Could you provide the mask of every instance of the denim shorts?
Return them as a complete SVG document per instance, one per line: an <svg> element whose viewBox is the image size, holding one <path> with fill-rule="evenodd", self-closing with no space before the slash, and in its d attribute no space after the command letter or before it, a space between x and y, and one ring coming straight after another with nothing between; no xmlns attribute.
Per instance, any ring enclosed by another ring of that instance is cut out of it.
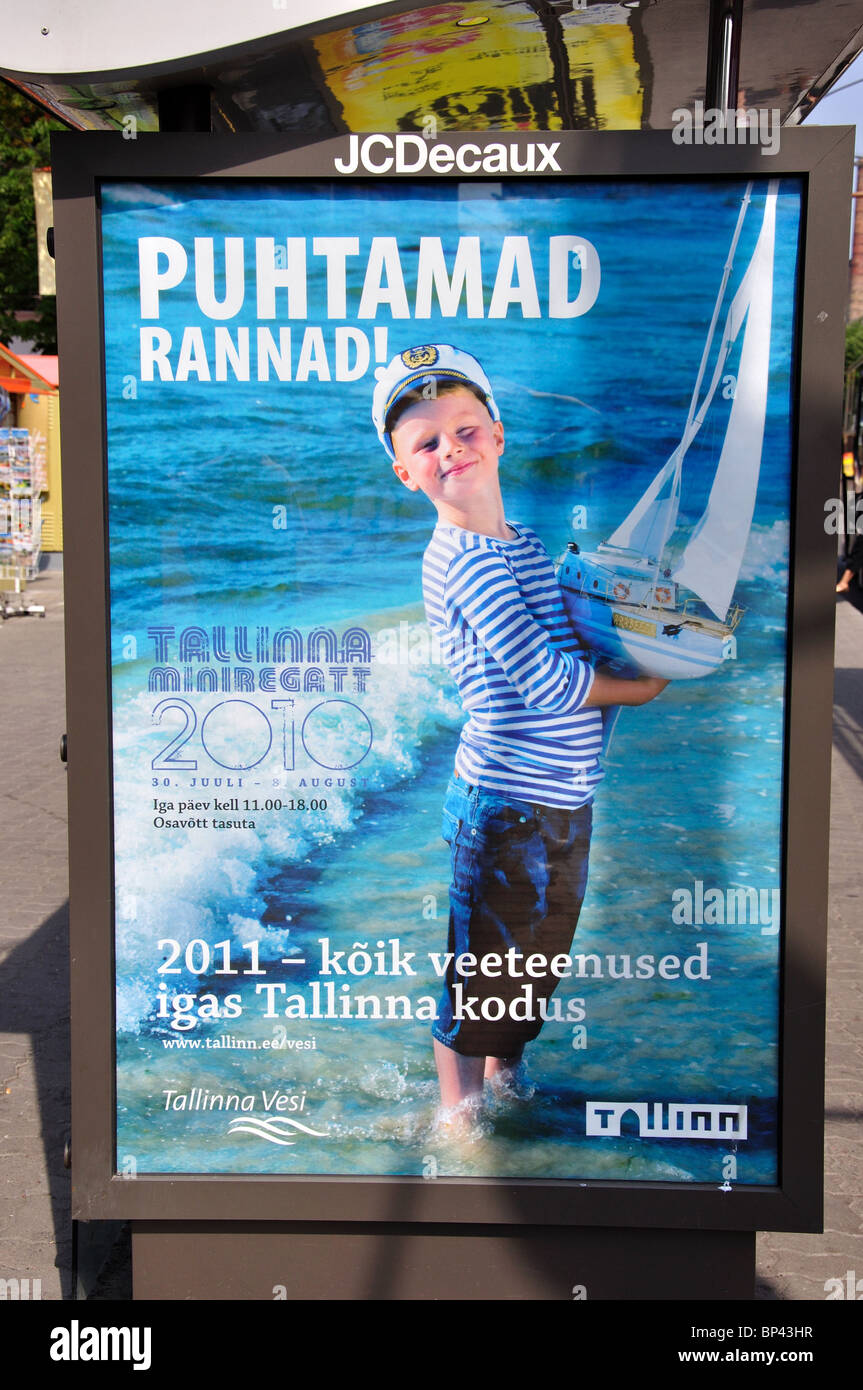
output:
<svg viewBox="0 0 863 1390"><path fill-rule="evenodd" d="M539 1003L549 999L560 980L537 959L526 974L525 959L538 953L549 964L556 955L569 953L586 888L592 820L592 804L575 809L555 808L509 798L504 794L469 786L458 776L448 786L443 813L443 836L451 848L450 910L447 952L453 954L447 965L442 999L432 1033L439 1042L466 1056L515 1057L540 1031L543 1021ZM479 961L495 954L503 960L488 962L492 974L455 972L455 958L470 952ZM504 954L512 948L514 971L510 971Z"/></svg>

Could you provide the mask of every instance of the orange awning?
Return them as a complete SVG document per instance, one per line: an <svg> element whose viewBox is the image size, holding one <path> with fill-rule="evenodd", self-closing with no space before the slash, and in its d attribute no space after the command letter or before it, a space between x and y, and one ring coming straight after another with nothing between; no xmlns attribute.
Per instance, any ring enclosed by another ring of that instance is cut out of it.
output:
<svg viewBox="0 0 863 1390"><path fill-rule="evenodd" d="M16 354L19 360L30 371L34 373L49 386L56 388L59 382L58 371L58 355L26 354Z"/></svg>
<svg viewBox="0 0 863 1390"><path fill-rule="evenodd" d="M51 388L47 385L42 386L35 383L28 377L8 377L0 376L0 386L9 393L30 394L50 392Z"/></svg>
<svg viewBox="0 0 863 1390"><path fill-rule="evenodd" d="M36 354L17 355L0 342L0 374L0 385L8 392L19 394L40 394L50 392L57 387L57 355L42 357Z"/></svg>

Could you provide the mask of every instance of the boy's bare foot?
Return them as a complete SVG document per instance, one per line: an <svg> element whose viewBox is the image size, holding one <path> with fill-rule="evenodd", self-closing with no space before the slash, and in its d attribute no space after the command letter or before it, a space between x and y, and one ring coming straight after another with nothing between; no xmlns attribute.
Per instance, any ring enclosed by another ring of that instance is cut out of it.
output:
<svg viewBox="0 0 863 1390"><path fill-rule="evenodd" d="M475 1142L488 1136L492 1129L483 1113L482 1096L473 1095L451 1107L441 1106L436 1113L432 1131L433 1137L448 1142L456 1143L465 1142Z"/></svg>
<svg viewBox="0 0 863 1390"><path fill-rule="evenodd" d="M435 1062L439 1080L442 1106L445 1111L453 1109L472 1097L481 1098L483 1087L483 1072L486 1059L482 1057L464 1056L434 1039L433 1044Z"/></svg>
<svg viewBox="0 0 863 1390"><path fill-rule="evenodd" d="M529 1077L523 1060L495 1059L487 1058L486 1077L494 1099L506 1102L531 1100L536 1091L536 1085ZM500 1064L491 1071L488 1066L488 1062L496 1062Z"/></svg>

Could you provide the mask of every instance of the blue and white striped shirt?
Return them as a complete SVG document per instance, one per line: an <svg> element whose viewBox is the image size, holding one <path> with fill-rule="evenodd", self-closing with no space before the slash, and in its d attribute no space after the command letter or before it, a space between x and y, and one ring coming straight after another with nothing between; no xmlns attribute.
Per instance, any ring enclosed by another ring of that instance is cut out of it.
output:
<svg viewBox="0 0 863 1390"><path fill-rule="evenodd" d="M503 541L439 523L425 553L422 577L426 614L469 717L462 731L455 766L468 783L541 804L573 808L589 803L601 778L602 715L599 708L583 708L593 682L593 672L566 615L552 564L538 537L527 527L512 527L517 539Z"/></svg>

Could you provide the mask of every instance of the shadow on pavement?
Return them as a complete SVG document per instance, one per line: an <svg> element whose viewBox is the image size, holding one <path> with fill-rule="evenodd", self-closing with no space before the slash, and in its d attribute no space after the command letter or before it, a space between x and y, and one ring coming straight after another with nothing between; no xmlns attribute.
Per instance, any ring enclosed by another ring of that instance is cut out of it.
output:
<svg viewBox="0 0 863 1390"><path fill-rule="evenodd" d="M39 1147L44 1149L44 1167L48 1180L58 1268L63 1299L74 1298L72 1266L69 1172L64 1168L64 1150L69 1130L70 1071L68 902L9 953L0 967L0 1034L28 1035L31 1040L36 1097L35 1112L40 1122L40 1133L28 1133L27 1121L14 1127L24 1151L13 1155L23 1185L32 1183L31 1156L34 1164L40 1164ZM19 1064L3 1068L13 1073L5 1080L6 1102L13 1116L28 1108L24 1067ZM26 1194L22 1194L16 1220L23 1242L28 1239Z"/></svg>

